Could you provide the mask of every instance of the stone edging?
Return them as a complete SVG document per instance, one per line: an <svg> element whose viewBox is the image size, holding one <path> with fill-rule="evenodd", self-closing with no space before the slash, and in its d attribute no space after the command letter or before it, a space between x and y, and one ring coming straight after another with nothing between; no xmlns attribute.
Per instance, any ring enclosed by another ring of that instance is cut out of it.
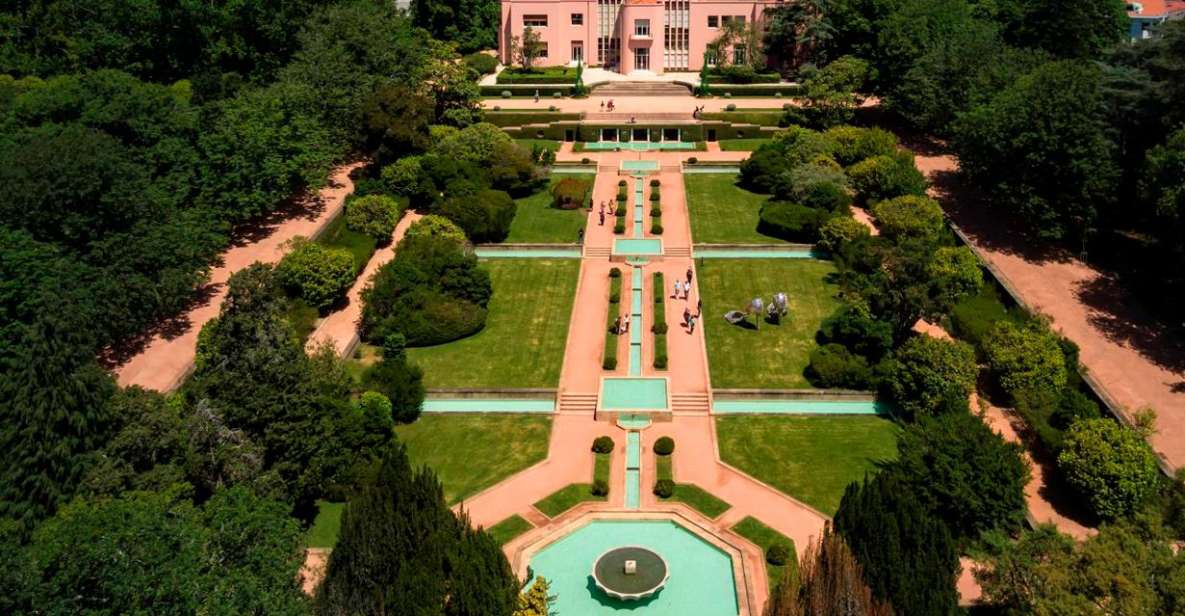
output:
<svg viewBox="0 0 1185 616"><path fill-rule="evenodd" d="M876 392L859 390L829 389L798 390L794 389L713 389L713 396L718 399L729 400L804 400L827 401L877 401Z"/></svg>

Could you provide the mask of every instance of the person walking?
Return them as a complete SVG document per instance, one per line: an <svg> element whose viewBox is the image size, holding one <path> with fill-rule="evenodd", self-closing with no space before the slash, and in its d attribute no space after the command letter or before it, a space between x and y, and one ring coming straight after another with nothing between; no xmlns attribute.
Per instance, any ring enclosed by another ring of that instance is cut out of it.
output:
<svg viewBox="0 0 1185 616"><path fill-rule="evenodd" d="M604 226L605 220L605 212L603 208L602 208L599 213L599 226Z"/></svg>
<svg viewBox="0 0 1185 616"><path fill-rule="evenodd" d="M688 329L690 334L691 322L692 317L689 308L685 307L683 314L683 318L684 326Z"/></svg>
<svg viewBox="0 0 1185 616"><path fill-rule="evenodd" d="M629 332L630 324L630 319L627 312L622 318L623 328L620 332L624 334Z"/></svg>
<svg viewBox="0 0 1185 616"><path fill-rule="evenodd" d="M540 99L540 94L538 89L536 89L534 95L534 103L538 103Z"/></svg>
<svg viewBox="0 0 1185 616"><path fill-rule="evenodd" d="M693 334L695 329L696 321L697 320L695 316L691 316L689 319L689 334Z"/></svg>
<svg viewBox="0 0 1185 616"><path fill-rule="evenodd" d="M677 299L679 298L681 287L681 281L676 280L674 284L674 288L672 298Z"/></svg>
<svg viewBox="0 0 1185 616"><path fill-rule="evenodd" d="M693 278L693 272L692 267L689 266L687 270L686 275L687 284L689 287L691 283Z"/></svg>
<svg viewBox="0 0 1185 616"><path fill-rule="evenodd" d="M696 316L698 317L702 315L702 297L701 297L697 299L697 307Z"/></svg>
<svg viewBox="0 0 1185 616"><path fill-rule="evenodd" d="M583 228L578 229L577 245L582 245L583 243L585 232Z"/></svg>

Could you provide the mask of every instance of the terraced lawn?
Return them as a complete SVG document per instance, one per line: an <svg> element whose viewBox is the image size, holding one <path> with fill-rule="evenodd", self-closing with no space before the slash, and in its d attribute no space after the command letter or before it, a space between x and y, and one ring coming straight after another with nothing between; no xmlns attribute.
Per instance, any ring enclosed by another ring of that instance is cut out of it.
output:
<svg viewBox="0 0 1185 616"><path fill-rule="evenodd" d="M564 210L551 207L552 202L551 187L560 180L566 178L573 178L587 181L591 192L594 174L555 174L545 187L529 197L517 199L517 211L508 236L504 243L576 243L579 229L583 229L587 221L587 212L581 209L571 210Z"/></svg>
<svg viewBox="0 0 1185 616"><path fill-rule="evenodd" d="M822 321L838 308L837 287L832 279L835 269L831 262L811 259L701 259L697 264L698 286L703 298L703 317L712 384L715 388L810 388L803 373L809 362L809 354L816 345L815 335ZM762 297L768 303L776 292L786 292L789 302L789 315L778 324L762 322L757 327L752 316L745 325L732 325L721 316L732 310L743 310L753 297Z"/></svg>
<svg viewBox="0 0 1185 616"><path fill-rule="evenodd" d="M829 515L834 515L847 485L875 471L879 461L895 459L899 427L889 419L878 416L855 416L752 415L717 417L716 424L720 453L722 460Z"/></svg>
<svg viewBox="0 0 1185 616"><path fill-rule="evenodd" d="M760 208L769 196L748 191L736 184L738 177L729 173L684 174L687 204L689 209L693 244L737 243L742 244L765 243L783 243L783 240L763 235L757 232Z"/></svg>
<svg viewBox="0 0 1185 616"><path fill-rule="evenodd" d="M424 413L415 423L395 427L397 436L406 447L412 466L426 465L434 470L443 485L446 502L454 504L546 458L551 426L551 416L539 414Z"/></svg>
<svg viewBox="0 0 1185 616"><path fill-rule="evenodd" d="M494 259L483 261L482 266L490 271L494 291L485 328L473 336L437 346L408 349L408 357L425 370L425 385L430 388L495 387L531 388L555 387L558 382L580 263L578 259Z"/></svg>

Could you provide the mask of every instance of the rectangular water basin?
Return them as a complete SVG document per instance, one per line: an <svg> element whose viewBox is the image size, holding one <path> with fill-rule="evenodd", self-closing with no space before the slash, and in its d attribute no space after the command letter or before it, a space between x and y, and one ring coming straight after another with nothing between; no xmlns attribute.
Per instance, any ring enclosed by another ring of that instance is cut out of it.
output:
<svg viewBox="0 0 1185 616"><path fill-rule="evenodd" d="M666 378L607 377L602 379L600 401L600 410L611 411L654 410L664 410L668 408L668 387Z"/></svg>
<svg viewBox="0 0 1185 616"><path fill-rule="evenodd" d="M621 169L625 171L657 171L660 167L658 161L648 160L639 160L635 161L631 160L621 161Z"/></svg>
<svg viewBox="0 0 1185 616"><path fill-rule="evenodd" d="M713 412L717 414L816 414L839 415L879 415L888 414L891 410L889 403L880 401L792 400L718 400L713 401Z"/></svg>
<svg viewBox="0 0 1185 616"><path fill-rule="evenodd" d="M613 255L634 256L661 256L663 252L661 239L639 239L619 238L614 240Z"/></svg>
<svg viewBox="0 0 1185 616"><path fill-rule="evenodd" d="M827 259L831 256L827 252L818 250L759 250L737 249L710 249L696 248L695 253L695 258L745 259L767 259L771 258L794 259Z"/></svg>
<svg viewBox="0 0 1185 616"><path fill-rule="evenodd" d="M534 249L496 249L476 248L474 251L477 257L485 259L508 258L581 258L582 254L580 248Z"/></svg>
<svg viewBox="0 0 1185 616"><path fill-rule="evenodd" d="M554 412L554 400L546 399L484 399L476 398L436 399L430 398L424 400L422 410L428 413L549 413Z"/></svg>
<svg viewBox="0 0 1185 616"><path fill-rule="evenodd" d="M626 469L625 497L625 507L631 509L637 509L640 505L640 471L636 469Z"/></svg>
<svg viewBox="0 0 1185 616"><path fill-rule="evenodd" d="M627 460L626 459L627 469L640 469L640 433L635 431L627 432L627 448L626 450Z"/></svg>

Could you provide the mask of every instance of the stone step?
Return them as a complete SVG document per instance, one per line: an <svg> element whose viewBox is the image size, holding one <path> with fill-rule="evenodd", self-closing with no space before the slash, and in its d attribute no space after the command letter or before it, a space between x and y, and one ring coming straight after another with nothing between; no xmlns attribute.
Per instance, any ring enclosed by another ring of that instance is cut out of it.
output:
<svg viewBox="0 0 1185 616"><path fill-rule="evenodd" d="M664 255L668 257L691 257L691 251L690 247L664 247Z"/></svg>
<svg viewBox="0 0 1185 616"><path fill-rule="evenodd" d="M593 95L598 96L689 96L691 92L688 87L670 82L658 81L616 81L604 84L593 89Z"/></svg>
<svg viewBox="0 0 1185 616"><path fill-rule="evenodd" d="M585 246L583 256L591 258L602 258L600 257L608 258L611 254L611 249L608 247L591 247Z"/></svg>

